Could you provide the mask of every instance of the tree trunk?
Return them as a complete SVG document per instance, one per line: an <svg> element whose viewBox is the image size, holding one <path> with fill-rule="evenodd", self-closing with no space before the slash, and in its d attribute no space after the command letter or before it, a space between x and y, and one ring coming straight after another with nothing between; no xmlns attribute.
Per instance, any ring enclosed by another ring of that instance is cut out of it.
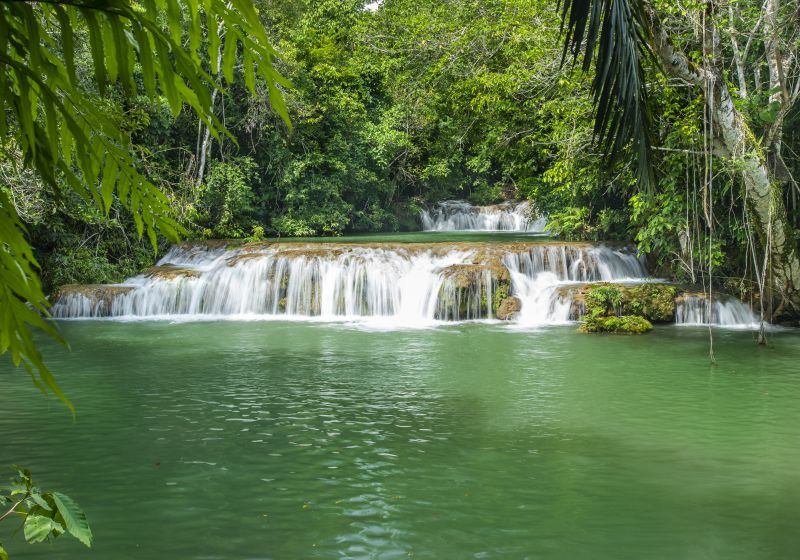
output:
<svg viewBox="0 0 800 560"><path fill-rule="evenodd" d="M197 159L198 163L197 176L194 184L199 187L203 182L205 173L206 163L210 148L211 138L211 129L201 121L199 124L198 137ZM217 87L212 92L210 109L213 115L214 106L219 90ZM223 49L220 47L217 59L217 68L221 68ZM202 142L200 133L203 129Z"/></svg>
<svg viewBox="0 0 800 560"><path fill-rule="evenodd" d="M691 63L683 53L676 51L657 17L651 12L656 53L668 73L700 88L714 88L705 94L712 96L713 110L717 133L728 152L740 162L739 167L745 190L744 195L746 206L761 243L769 252L774 292L777 299L772 319L783 314L800 312L800 261L791 226L788 221L780 187L770 172L763 148L736 107L721 70L716 64L701 68ZM714 29L707 29L708 36L713 36Z"/></svg>

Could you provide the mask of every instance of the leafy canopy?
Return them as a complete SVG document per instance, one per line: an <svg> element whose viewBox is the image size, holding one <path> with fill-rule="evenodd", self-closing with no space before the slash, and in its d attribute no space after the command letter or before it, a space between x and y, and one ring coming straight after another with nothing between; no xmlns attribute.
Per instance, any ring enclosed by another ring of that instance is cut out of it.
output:
<svg viewBox="0 0 800 560"><path fill-rule="evenodd" d="M106 114L103 97L109 87L120 87L128 95L143 94L153 100L164 96L175 116L188 104L216 138L229 133L213 113L211 92L233 82L238 56L247 89L255 96L258 80L265 82L273 109L289 124L288 115L279 87L291 85L273 67L274 52L252 2L245 0L73 0L48 2L0 1L0 150L20 149L25 166L34 169L59 198L70 190L108 214L114 199L132 213L138 235L147 234L155 249L158 232L175 241L184 230L170 214L168 198L139 171L129 132ZM41 391L50 390L71 407L34 345L32 329L38 328L57 338L57 332L45 319L49 307L38 277L39 266L25 237L25 229L7 189L0 187L0 355L9 351L16 366L23 365ZM76 58L89 56L94 75L80 75ZM219 82L213 77L220 74L224 80Z"/></svg>

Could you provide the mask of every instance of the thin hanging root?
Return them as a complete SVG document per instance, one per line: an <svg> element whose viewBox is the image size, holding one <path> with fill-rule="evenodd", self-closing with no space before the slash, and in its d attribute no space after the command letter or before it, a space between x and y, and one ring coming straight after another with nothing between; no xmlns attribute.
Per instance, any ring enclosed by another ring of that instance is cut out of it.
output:
<svg viewBox="0 0 800 560"><path fill-rule="evenodd" d="M713 334L712 327L709 325L708 329L709 333L709 360L711 365L717 365L717 362L715 356L713 340Z"/></svg>

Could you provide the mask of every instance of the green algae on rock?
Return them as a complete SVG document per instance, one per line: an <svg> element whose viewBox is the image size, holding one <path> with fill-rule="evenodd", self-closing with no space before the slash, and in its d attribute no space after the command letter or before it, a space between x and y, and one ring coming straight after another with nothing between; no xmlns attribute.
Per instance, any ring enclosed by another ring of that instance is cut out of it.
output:
<svg viewBox="0 0 800 560"><path fill-rule="evenodd" d="M623 316L608 316L590 317L583 323L579 329L580 332L593 333L598 333L602 332L611 333L643 334L651 330L653 326L651 322L642 317L634 315L627 315Z"/></svg>

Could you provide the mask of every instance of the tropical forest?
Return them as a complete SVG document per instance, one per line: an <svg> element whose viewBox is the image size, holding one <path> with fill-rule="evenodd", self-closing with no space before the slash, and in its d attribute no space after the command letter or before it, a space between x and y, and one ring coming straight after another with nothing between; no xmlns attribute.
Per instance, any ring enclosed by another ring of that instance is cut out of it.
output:
<svg viewBox="0 0 800 560"><path fill-rule="evenodd" d="M779 560L795 558L800 548L800 18L798 0L0 0L0 560L534 559L539 560Z"/></svg>

